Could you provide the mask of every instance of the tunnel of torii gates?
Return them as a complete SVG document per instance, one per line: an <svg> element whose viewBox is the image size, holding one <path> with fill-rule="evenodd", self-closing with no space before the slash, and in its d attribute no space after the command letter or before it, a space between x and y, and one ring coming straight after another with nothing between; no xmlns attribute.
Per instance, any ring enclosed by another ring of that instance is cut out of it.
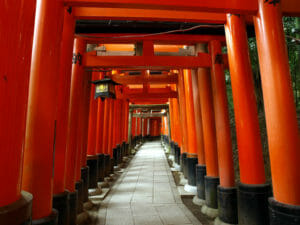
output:
<svg viewBox="0 0 300 225"><path fill-rule="evenodd" d="M300 225L300 141L282 20L282 16L300 16L300 4L298 0L257 0L247 1L225 0L167 0L163 1L149 0L22 0L0 1L0 47L1 51L0 70L0 147L1 151L0 164L0 224L14 225L35 224L57 224L57 217L60 224L76 224L76 215L82 211L82 204L88 200L88 188L95 188L98 181L102 181L124 157L130 155L142 141L162 135L163 145L170 146L170 154L188 181L187 190L195 193L195 207L202 207L203 212L217 217L215 223L258 225L265 224ZM88 35L75 34L75 23L77 19L92 20L128 20L193 22L225 27L225 35L200 35L180 34L146 35L102 34L98 31ZM253 80L247 42L246 24L254 25L259 57L271 166L272 184L266 183ZM240 175L240 183L235 184L230 130L224 71L227 66L230 71L238 147ZM106 76L119 84L115 86L115 98L94 99L95 86L91 81L102 80ZM164 55L157 52L177 52L185 46L194 46L194 55ZM100 55L98 48L113 49L117 51L134 51L134 55ZM227 46L227 54L222 54L222 46ZM91 44L97 48L87 51Z"/></svg>

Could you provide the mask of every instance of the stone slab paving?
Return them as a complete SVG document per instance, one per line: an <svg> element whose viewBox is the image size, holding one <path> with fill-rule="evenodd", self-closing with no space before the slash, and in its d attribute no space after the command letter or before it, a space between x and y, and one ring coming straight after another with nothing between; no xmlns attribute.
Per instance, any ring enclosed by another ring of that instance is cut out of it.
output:
<svg viewBox="0 0 300 225"><path fill-rule="evenodd" d="M160 142L146 142L140 149L131 161L129 165L113 187L111 191L102 203L98 213L98 221L97 225L193 225L202 225L185 206L182 202L178 192L169 166Z"/></svg>

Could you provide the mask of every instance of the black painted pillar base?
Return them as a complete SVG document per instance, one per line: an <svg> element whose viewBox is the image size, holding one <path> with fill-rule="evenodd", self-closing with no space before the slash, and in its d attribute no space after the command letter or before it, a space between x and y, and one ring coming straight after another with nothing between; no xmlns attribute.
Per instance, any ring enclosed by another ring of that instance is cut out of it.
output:
<svg viewBox="0 0 300 225"><path fill-rule="evenodd" d="M270 221L270 225L299 225L300 223L300 206L290 205L284 204L277 201L273 198L269 198L269 205Z"/></svg>
<svg viewBox="0 0 300 225"><path fill-rule="evenodd" d="M177 153L178 149L178 145L176 142L174 145L174 161L177 165L178 163L178 159L177 158L178 154Z"/></svg>
<svg viewBox="0 0 300 225"><path fill-rule="evenodd" d="M75 184L75 187L78 193L77 204L77 214L81 214L79 213L83 212L83 182L81 179L79 182L78 180Z"/></svg>
<svg viewBox="0 0 300 225"><path fill-rule="evenodd" d="M188 158L186 154L186 157L183 158L183 174L185 179L188 179Z"/></svg>
<svg viewBox="0 0 300 225"><path fill-rule="evenodd" d="M126 142L123 142L121 146L123 146L121 148L122 152L121 157L122 163L123 161L123 159L126 155Z"/></svg>
<svg viewBox="0 0 300 225"><path fill-rule="evenodd" d="M136 147L138 143L138 136L135 136L134 139L134 147Z"/></svg>
<svg viewBox="0 0 300 225"><path fill-rule="evenodd" d="M144 143L143 142L143 136L141 135L139 136L140 140L140 144Z"/></svg>
<svg viewBox="0 0 300 225"><path fill-rule="evenodd" d="M70 192L69 195L68 213L68 225L75 225L77 224L76 219L77 221L77 208L78 194L77 190L74 192Z"/></svg>
<svg viewBox="0 0 300 225"><path fill-rule="evenodd" d="M197 166L196 164L196 179L197 193L197 197L200 199L205 200L205 183L206 169L206 165L202 165L198 164Z"/></svg>
<svg viewBox="0 0 300 225"><path fill-rule="evenodd" d="M64 192L59 194L54 194L53 197L53 208L57 210L58 212L58 225L68 225L68 212L69 196L69 192L67 191Z"/></svg>
<svg viewBox="0 0 300 225"><path fill-rule="evenodd" d="M122 152L121 145L119 144L117 144L117 164L121 164L122 162Z"/></svg>
<svg viewBox="0 0 300 225"><path fill-rule="evenodd" d="M238 224L238 218L237 199L237 189L236 187L232 187L230 188L218 186L218 216L220 221L224 223L231 224Z"/></svg>
<svg viewBox="0 0 300 225"><path fill-rule="evenodd" d="M105 177L108 177L110 173L110 166L111 168L110 163L110 155L109 154L105 154L104 157L105 161L104 159L105 163Z"/></svg>
<svg viewBox="0 0 300 225"><path fill-rule="evenodd" d="M114 159L112 158L110 159L110 163L111 167L110 165L110 172L109 170L110 174L113 174L114 172Z"/></svg>
<svg viewBox="0 0 300 225"><path fill-rule="evenodd" d="M181 173L182 171L184 175L184 166L185 160L187 156L187 153L185 152L181 154L180 162L181 168Z"/></svg>
<svg viewBox="0 0 300 225"><path fill-rule="evenodd" d="M175 160L175 164L176 162L179 166L180 164L180 154L181 156L180 152L180 148L176 142L175 146L175 150L174 148L175 152L175 158L174 156Z"/></svg>
<svg viewBox="0 0 300 225"><path fill-rule="evenodd" d="M239 187L238 192L238 211L239 225L269 225L268 199L271 195L271 189L269 184L251 185L244 184L240 183L238 187Z"/></svg>
<svg viewBox="0 0 300 225"><path fill-rule="evenodd" d="M0 208L0 224L7 225L31 225L32 202L33 197L30 193L23 191L22 191L20 199L13 203L12 204L1 207Z"/></svg>
<svg viewBox="0 0 300 225"><path fill-rule="evenodd" d="M192 186L196 186L196 166L198 163L198 158L193 156L194 157L189 157L188 155L187 160L187 172L188 184Z"/></svg>
<svg viewBox="0 0 300 225"><path fill-rule="evenodd" d="M127 156L131 155L130 150L129 143L126 143L126 149L125 147L126 151L125 149L126 156Z"/></svg>
<svg viewBox="0 0 300 225"><path fill-rule="evenodd" d="M205 176L205 194L206 206L213 209L218 209L218 201L217 188L219 185L219 177L215 177Z"/></svg>
<svg viewBox="0 0 300 225"><path fill-rule="evenodd" d="M89 191L88 193L89 185L89 167L85 167L81 168L81 179L83 182L83 202L87 202L89 199L88 200ZM97 164L96 165L97 167Z"/></svg>
<svg viewBox="0 0 300 225"><path fill-rule="evenodd" d="M89 177L88 188L97 188L98 174L98 156L96 155L91 155L87 156L87 164L89 168Z"/></svg>
<svg viewBox="0 0 300 225"><path fill-rule="evenodd" d="M175 146L175 143L172 141L171 140L170 147L170 154L173 155L175 154L175 148L174 150Z"/></svg>
<svg viewBox="0 0 300 225"><path fill-rule="evenodd" d="M58 223L58 214L57 210L53 209L51 215L50 215L47 217L42 218L40 219L34 220L32 221L32 225L57 225Z"/></svg>
<svg viewBox="0 0 300 225"><path fill-rule="evenodd" d="M113 163L114 161L113 165L116 166L118 165L118 158L117 160L118 156L118 154L117 150L118 152L117 148L114 148L113 151Z"/></svg>
<svg viewBox="0 0 300 225"><path fill-rule="evenodd" d="M99 154L97 155L98 157L98 176L97 181L101 182L104 181L105 173L105 169L104 154Z"/></svg>

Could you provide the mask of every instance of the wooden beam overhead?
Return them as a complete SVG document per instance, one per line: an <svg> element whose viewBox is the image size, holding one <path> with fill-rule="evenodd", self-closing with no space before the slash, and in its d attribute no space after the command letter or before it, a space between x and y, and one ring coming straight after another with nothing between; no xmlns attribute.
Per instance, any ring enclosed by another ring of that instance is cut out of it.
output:
<svg viewBox="0 0 300 225"><path fill-rule="evenodd" d="M134 104L165 104L169 101L168 100L167 98L154 99L150 99L144 98L146 99L129 99L129 103L130 102Z"/></svg>
<svg viewBox="0 0 300 225"><path fill-rule="evenodd" d="M193 21L193 19L206 19L205 17L201 18L195 15L185 15L187 11L193 12L212 13L233 13L255 15L258 9L258 1L217 0L184 0L186 1L178 0L166 0L162 1L154 0L83 0L64 0L64 4L69 6L84 7L91 7L111 9L113 8L118 9L124 8L127 9L161 10L173 11L175 15L168 15L162 16L160 12L153 12L153 17L154 21L156 16L160 20L172 20ZM300 7L299 0L281 0L283 14L287 16L300 16ZM136 17L151 17L150 13L143 15L139 15ZM215 18L215 22L223 20L219 16ZM107 15L107 19L114 17L113 14ZM269 4L273 4L271 0ZM123 14L120 12L121 18ZM208 20L211 16L207 16Z"/></svg>
<svg viewBox="0 0 300 225"><path fill-rule="evenodd" d="M203 68L207 68L211 67L211 59L210 54L202 53L197 56L95 56L86 54L83 58L83 64L88 68L129 68L134 67L132 68L149 69L168 69L166 68L173 69L190 69L202 67Z"/></svg>
<svg viewBox="0 0 300 225"><path fill-rule="evenodd" d="M158 110L164 109L168 110L169 109L169 105L167 104L133 104L129 106L129 108L134 110L138 109L145 110L160 109Z"/></svg>
<svg viewBox="0 0 300 225"><path fill-rule="evenodd" d="M135 113L134 112L133 117L143 118L154 117L160 117L168 115L165 113L143 113L139 114Z"/></svg>
<svg viewBox="0 0 300 225"><path fill-rule="evenodd" d="M123 98L128 99L154 99L167 98L165 99L173 98L177 98L178 96L177 92L173 91L168 91L170 92L154 93L142 93L138 94L134 93L124 93Z"/></svg>
<svg viewBox="0 0 300 225"><path fill-rule="evenodd" d="M148 34L137 34L133 33L129 34L113 34L102 33L98 34L78 34L74 36L82 38L88 42L86 43L95 44L134 44L138 42L147 41L151 41L155 44L184 45L193 45L199 43L207 43L212 40L216 40L221 41L225 46L225 36L215 35L199 35L177 34L172 34L154 35L148 36Z"/></svg>
<svg viewBox="0 0 300 225"><path fill-rule="evenodd" d="M145 77L141 75L135 76L137 75L125 75L127 76L114 75L112 76L112 80L120 84L144 84L148 83L153 84L176 84L178 80L178 75L176 74L172 74L174 75L152 75Z"/></svg>
<svg viewBox="0 0 300 225"><path fill-rule="evenodd" d="M199 23L207 23L224 24L226 20L225 14L211 13L203 12L203 13L187 11L162 10L152 9L140 9L106 8L80 7L74 7L73 14L76 19L85 20L132 20L155 21L181 21Z"/></svg>
<svg viewBox="0 0 300 225"><path fill-rule="evenodd" d="M99 0L64 0L64 4L69 6L88 7L113 8L121 8L144 9L155 9L162 10L187 11L206 12L229 13L236 13L251 14L255 14L258 8L258 4L257 1L248 1L226 0L213 0L215 1L207 0L184 0L186 1L178 0L166 0L162 1L154 0Z"/></svg>

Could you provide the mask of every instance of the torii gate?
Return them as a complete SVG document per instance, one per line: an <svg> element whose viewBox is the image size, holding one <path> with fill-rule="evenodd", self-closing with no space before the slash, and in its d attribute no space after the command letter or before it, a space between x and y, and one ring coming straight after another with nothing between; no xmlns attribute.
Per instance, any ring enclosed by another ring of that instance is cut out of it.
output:
<svg viewBox="0 0 300 225"><path fill-rule="evenodd" d="M28 224L31 213L35 224L55 223L57 215L52 211L53 183L53 142L57 143L55 151L61 153L55 164L55 172L54 193L66 200L65 189L69 190L72 200L76 194L75 184L80 178L81 169L86 168L86 153L82 146L86 142L85 131L87 130L88 102L89 87L81 85L88 80L88 76L83 77L83 65L73 65L72 86L70 74L75 18L104 18L109 19L132 18L136 20L192 21L225 24L229 66L231 74L239 150L241 181L238 194L240 224L251 224L246 218L254 219L252 224L266 224L267 204L266 200L269 194L269 186L265 184L259 132L252 86L250 61L247 52L247 38L245 30L245 19L250 22L253 15L259 56L269 145L274 198L269 198L270 224L299 224L300 196L299 188L300 176L298 165L300 154L300 143L287 54L282 21L282 16L300 16L300 5L298 0L263 0L242 2L234 0L203 1L191 0L182 1L130 0L66 0L62 1L44 0L27 0L25 5L22 1L0 1L0 8L4 9L0 17L0 48L2 52L0 71L2 78L0 82L1 97L0 104L1 111L0 122L1 126L0 137L2 143L0 165L2 166L0 176L5 182L0 192L0 219L7 224ZM216 118L212 121L213 115L221 115L225 108L216 104L224 101L221 96L219 100L200 84L209 84L207 71L201 71L198 75L200 98L201 109L207 112L210 117L203 120L204 134L212 134L207 137L203 136L204 141L212 137L214 121L216 128L217 149L229 144L219 143L221 135L220 131L227 130L225 118ZM193 118L194 112L190 89L194 83L190 80L196 76L185 70L178 80L179 104L191 110L182 110L180 114L187 113L189 118ZM219 151L220 174L215 167L216 151L205 152L213 161L206 166L209 177L220 175L222 191L231 190L232 184L222 173L230 168L229 160L221 160L230 155L228 151ZM220 45L212 40L210 44L213 54L220 54ZM213 90L222 90L222 83L212 76ZM85 51L85 45L78 38L75 42L75 49ZM185 138L189 144L189 149L196 147L195 140L189 135ZM107 118L112 118L114 104L105 104L104 108L110 107L110 114L104 110ZM76 211L72 201L71 216L74 222ZM193 120L187 120L185 126L193 126L196 116ZM126 140L126 132L121 133L119 139ZM219 71L218 65L211 64L212 70ZM28 191L35 196L31 206L32 196L20 190ZM193 68L200 66L199 61L195 60ZM107 123L103 120L103 126L114 126ZM211 112L212 101L216 112ZM194 159L195 150L189 152ZM116 142L112 137L109 146ZM253 196L265 196L249 198L248 192ZM223 123L225 128L217 127ZM80 116L86 120L79 121ZM71 87L70 99L68 96ZM67 166L62 168L65 162Z"/></svg>

